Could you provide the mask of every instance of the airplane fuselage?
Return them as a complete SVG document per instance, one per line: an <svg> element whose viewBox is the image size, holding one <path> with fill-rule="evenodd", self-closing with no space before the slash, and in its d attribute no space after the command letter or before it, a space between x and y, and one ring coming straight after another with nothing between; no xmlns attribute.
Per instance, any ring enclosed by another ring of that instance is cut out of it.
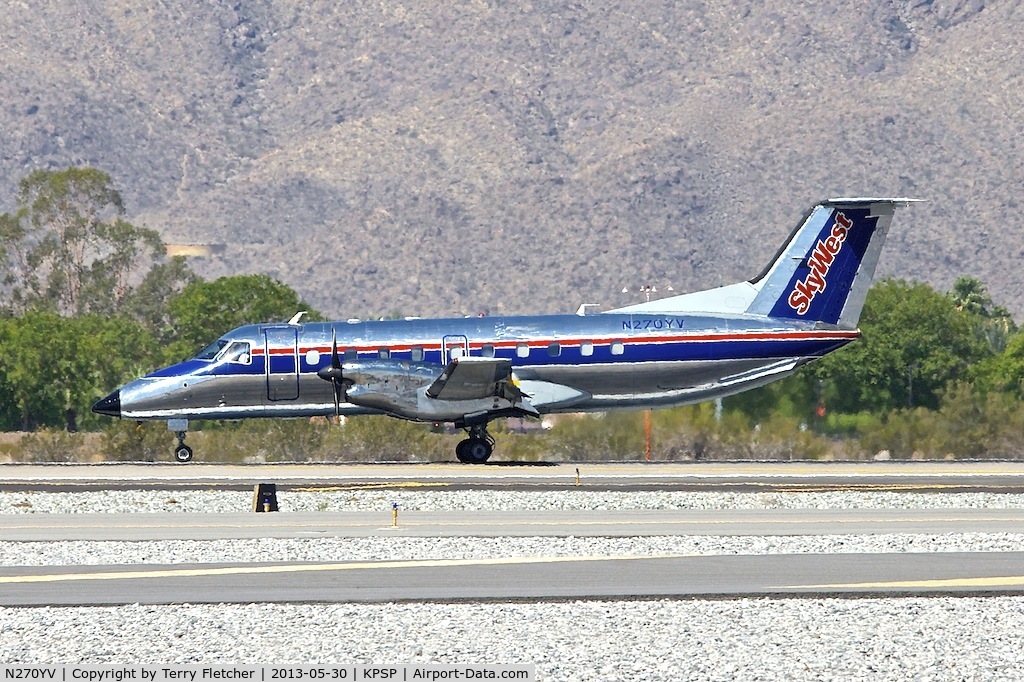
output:
<svg viewBox="0 0 1024 682"><path fill-rule="evenodd" d="M129 419L233 419L251 417L296 417L335 414L332 386L316 373L330 365L333 338L346 375L355 378L360 400L340 403L340 414L387 413L423 421L456 420L465 413L466 405L459 406L459 415L405 408L431 383L439 368L456 356L504 358L510 360L515 379L539 413L596 411L620 408L664 407L701 401L735 393L775 379L857 338L860 333L824 325L739 315L734 317L662 314L605 314L588 315L510 316L317 323L248 325L226 334L207 354L136 379L120 389L120 416ZM438 405L440 401L420 400L421 405Z"/></svg>

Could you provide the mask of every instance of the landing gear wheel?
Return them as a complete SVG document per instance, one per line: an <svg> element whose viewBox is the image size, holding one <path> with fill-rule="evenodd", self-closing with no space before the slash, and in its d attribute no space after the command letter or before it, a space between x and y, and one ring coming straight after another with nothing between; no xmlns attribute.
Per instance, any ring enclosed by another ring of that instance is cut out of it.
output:
<svg viewBox="0 0 1024 682"><path fill-rule="evenodd" d="M464 463L479 464L486 462L493 452L493 446L489 441L483 438L479 438L471 437L460 442L456 448L456 454L459 461Z"/></svg>
<svg viewBox="0 0 1024 682"><path fill-rule="evenodd" d="M178 441L174 454L176 461L180 463L186 463L192 460L193 456L193 452L191 448L185 444L186 431L178 431L176 434Z"/></svg>
<svg viewBox="0 0 1024 682"><path fill-rule="evenodd" d="M186 463L192 460L193 456L193 451L189 446L182 444L175 449L174 455L177 462L182 463Z"/></svg>

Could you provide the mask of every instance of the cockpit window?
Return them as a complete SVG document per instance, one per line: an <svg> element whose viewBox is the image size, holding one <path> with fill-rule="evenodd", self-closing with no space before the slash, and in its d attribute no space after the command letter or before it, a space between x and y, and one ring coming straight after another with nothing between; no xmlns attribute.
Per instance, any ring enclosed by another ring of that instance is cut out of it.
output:
<svg viewBox="0 0 1024 682"><path fill-rule="evenodd" d="M220 352L223 349L228 345L228 341L225 339L220 339L196 355L196 359L205 360L213 360Z"/></svg>
<svg viewBox="0 0 1024 682"><path fill-rule="evenodd" d="M231 343L221 356L220 360L224 362L228 362L240 364L250 364L251 360L250 345L248 342L235 341Z"/></svg>

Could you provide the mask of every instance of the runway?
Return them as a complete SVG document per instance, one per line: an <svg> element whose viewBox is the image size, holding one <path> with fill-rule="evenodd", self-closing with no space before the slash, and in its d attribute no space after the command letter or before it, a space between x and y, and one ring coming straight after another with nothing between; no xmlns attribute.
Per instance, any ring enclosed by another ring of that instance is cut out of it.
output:
<svg viewBox="0 0 1024 682"><path fill-rule="evenodd" d="M568 489L641 491L654 490L772 492L776 491L883 490L930 492L987 492L1024 493L1024 461L932 461L824 462L799 460L790 462L566 463L532 463L498 462L476 466L448 463L416 464L257 464L249 465L133 463L26 465L0 464L0 490L75 491L85 489L200 489L215 486L222 489L250 489L255 482L275 482L280 489L329 488L348 489L417 487L427 489L522 489L553 490Z"/></svg>
<svg viewBox="0 0 1024 682"><path fill-rule="evenodd" d="M505 556L483 559L439 558L395 561L275 561L275 556L254 556L252 563L74 566L0 567L0 606L293 602L372 602L775 597L779 596L978 595L1024 594L1024 551L983 552L770 554L727 556L661 555ZM617 509L402 511L395 525L389 510L196 513L0 513L0 541L25 543L178 541L199 542L275 539L350 538L620 538L703 536L859 536L877 534L1012 534L1024 532L1024 508L979 508L967 505L940 509ZM34 492L152 489L177 491L251 488L253 482L277 482L282 498L311 491L402 490L411 488L432 491L512 489L560 495L560 491L622 491L642 498L652 490L735 490L736 485L797 495L820 490L863 490L942 493L978 490L1011 494L1024 488L1024 464L948 462L839 464L581 465L578 484L575 465L510 467L293 465L240 467L156 465L52 466L5 466L0 469L0 491L27 490Z"/></svg>
<svg viewBox="0 0 1024 682"><path fill-rule="evenodd" d="M1024 553L986 553L719 556L713 557L566 557L403 561L393 562L144 566L118 567L0 568L0 605L74 605L328 602L474 601L801 596L867 596L1024 594Z"/></svg>

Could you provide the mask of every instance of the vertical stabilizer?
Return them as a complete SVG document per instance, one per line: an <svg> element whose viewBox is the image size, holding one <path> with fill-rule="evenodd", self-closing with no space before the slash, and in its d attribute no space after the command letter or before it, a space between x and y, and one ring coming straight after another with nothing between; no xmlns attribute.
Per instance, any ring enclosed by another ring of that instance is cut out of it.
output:
<svg viewBox="0 0 1024 682"><path fill-rule="evenodd" d="M896 206L908 204L913 199L854 198L824 201L813 207L764 271L752 280L717 288L638 304L610 311L620 313L659 312L743 315L748 314L829 324L851 329L856 328Z"/></svg>
<svg viewBox="0 0 1024 682"><path fill-rule="evenodd" d="M892 218L895 206L910 201L903 199L833 199L817 205L762 275L750 282L759 291L746 312L774 317L827 323L853 329L857 325Z"/></svg>

